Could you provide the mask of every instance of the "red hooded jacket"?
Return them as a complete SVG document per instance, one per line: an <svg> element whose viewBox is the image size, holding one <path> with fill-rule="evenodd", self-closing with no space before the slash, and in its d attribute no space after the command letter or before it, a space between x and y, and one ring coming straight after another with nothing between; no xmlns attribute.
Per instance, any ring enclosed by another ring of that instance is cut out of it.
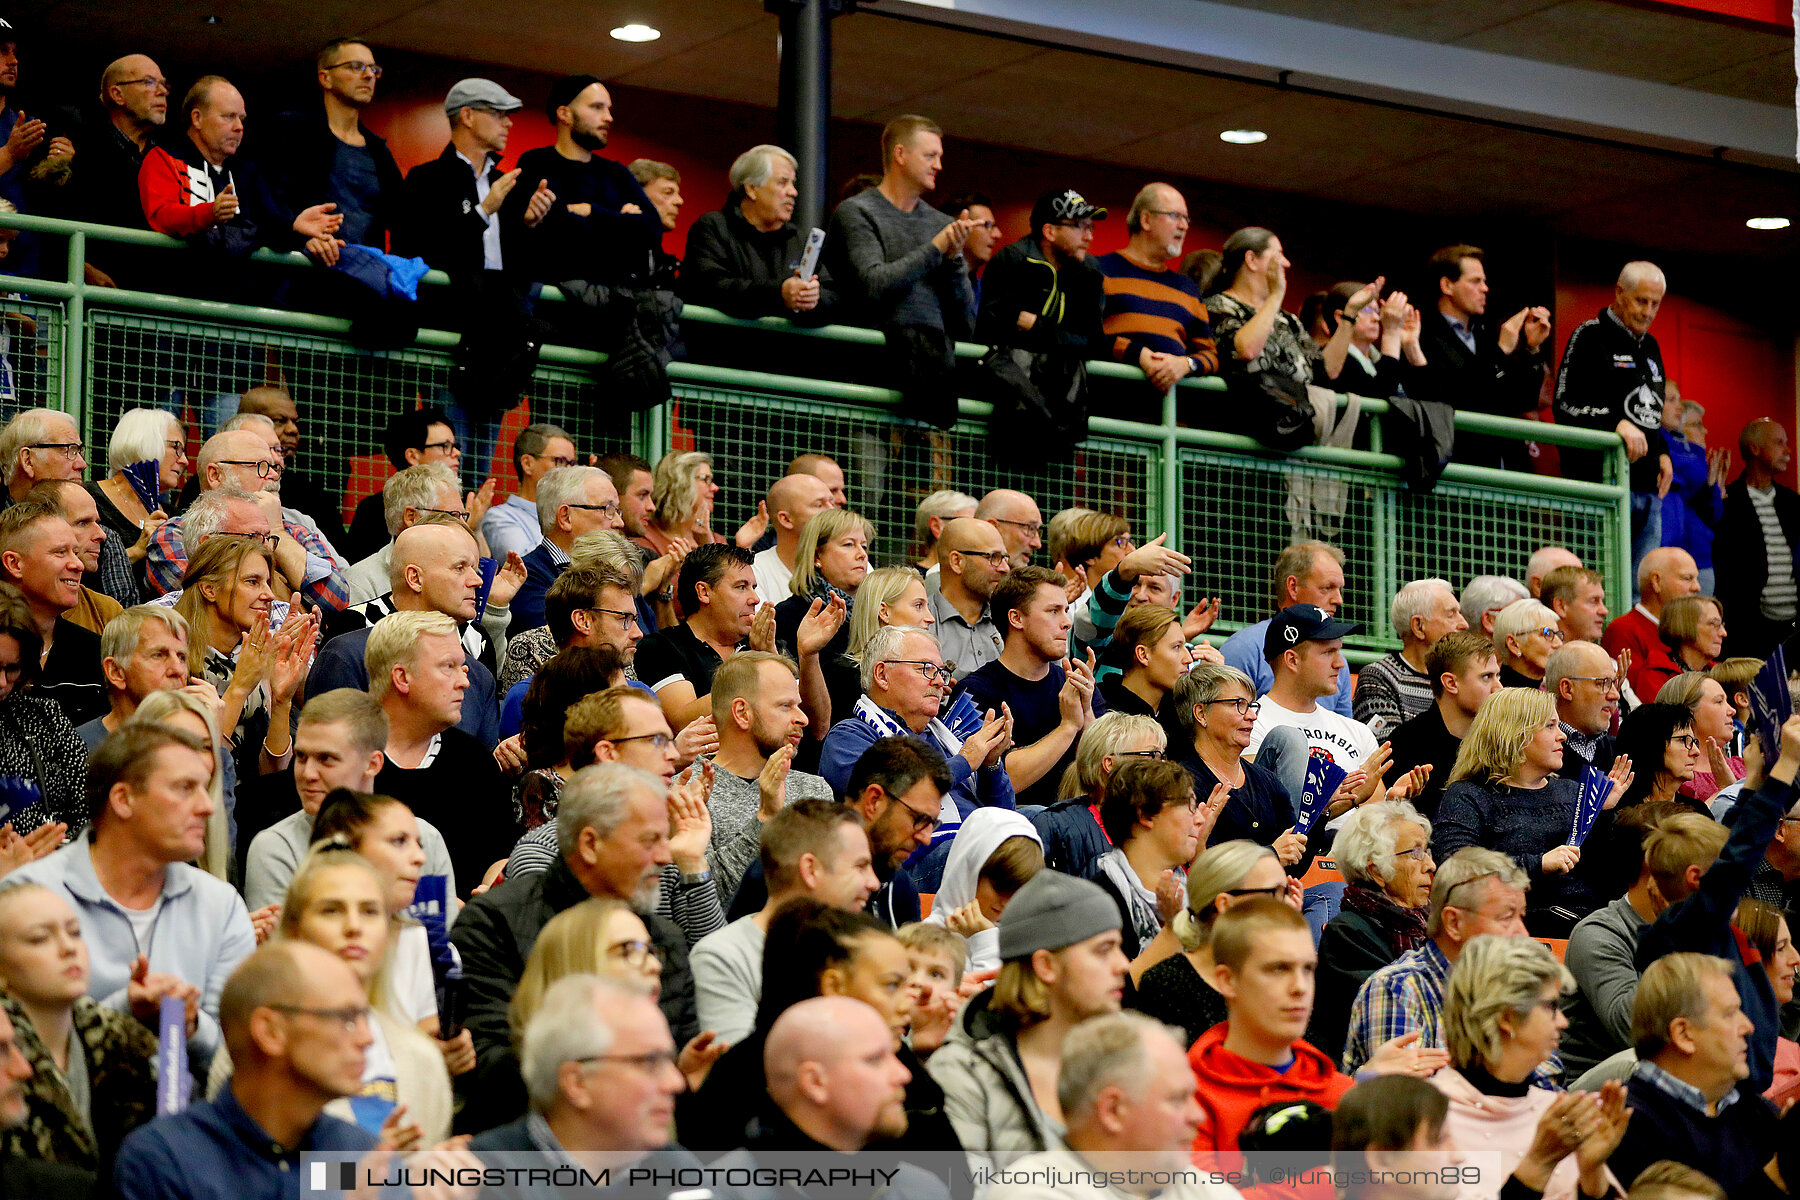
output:
<svg viewBox="0 0 1800 1200"><path fill-rule="evenodd" d="M1305 1099L1333 1110L1343 1095L1353 1086L1353 1079L1339 1071L1326 1055L1302 1039L1293 1043L1294 1061L1285 1073L1249 1060L1225 1048L1224 1042L1230 1025L1223 1022L1200 1036L1189 1050L1189 1061L1197 1077L1197 1100L1206 1114L1193 1145L1196 1154L1217 1151L1236 1151L1239 1133L1257 1108L1278 1100Z"/></svg>

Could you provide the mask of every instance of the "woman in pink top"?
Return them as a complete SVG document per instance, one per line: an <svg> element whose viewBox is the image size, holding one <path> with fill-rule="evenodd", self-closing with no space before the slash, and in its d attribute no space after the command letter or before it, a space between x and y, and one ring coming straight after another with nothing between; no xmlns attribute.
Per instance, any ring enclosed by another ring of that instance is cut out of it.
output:
<svg viewBox="0 0 1800 1200"><path fill-rule="evenodd" d="M1560 997L1575 985L1572 977L1544 946L1532 939L1484 935L1464 946L1447 982L1442 1022L1451 1063L1429 1081L1450 1100L1444 1139L1462 1153L1498 1152L1500 1172L1482 1172L1480 1183L1462 1183L1456 1194L1463 1200L1496 1200L1508 1174L1549 1200L1571 1200L1576 1196L1598 1197L1624 1193L1605 1163L1627 1128L1623 1085L1613 1082L1597 1093L1558 1093L1529 1083L1534 1068L1553 1055L1567 1021L1560 1009Z"/></svg>
<svg viewBox="0 0 1800 1200"><path fill-rule="evenodd" d="M1686 706L1692 714L1692 733L1700 742L1702 759L1692 778L1681 785L1679 794L1703 802L1708 801L1722 788L1738 781L1745 776L1744 759L1727 753L1734 734L1735 710L1724 686L1705 672L1691 671L1676 676L1664 684L1658 695L1658 702Z"/></svg>
<svg viewBox="0 0 1800 1200"><path fill-rule="evenodd" d="M1778 1006L1786 1006L1794 997L1796 969L1800 967L1800 952L1794 946L1784 914L1775 906L1753 898L1746 898L1739 902L1733 921L1734 926L1760 955ZM1800 1094L1800 1045L1788 1037L1778 1037L1774 1062L1773 1083L1763 1095L1779 1109Z"/></svg>

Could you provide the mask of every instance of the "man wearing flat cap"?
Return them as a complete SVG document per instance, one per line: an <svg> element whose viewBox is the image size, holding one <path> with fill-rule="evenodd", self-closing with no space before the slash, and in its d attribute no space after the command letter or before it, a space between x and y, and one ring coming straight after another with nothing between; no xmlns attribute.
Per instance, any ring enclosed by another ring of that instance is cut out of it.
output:
<svg viewBox="0 0 1800 1200"><path fill-rule="evenodd" d="M576 279L613 286L631 279L660 243L665 228L643 188L622 163L601 156L614 121L610 93L603 82L593 75L575 75L558 80L550 89L545 112L556 132L555 144L521 154L519 181L500 211L510 270L523 271L527 278L544 284ZM533 220L530 199L542 184L555 196L548 212Z"/></svg>
<svg viewBox="0 0 1800 1200"><path fill-rule="evenodd" d="M1102 345L1103 278L1088 258L1096 221L1106 219L1107 210L1091 203L1073 189L1062 189L1043 194L1032 207L1030 232L996 254L983 276L982 301L977 326L977 340L992 345L1012 345L1042 352L1066 350L1083 359L1108 356Z"/></svg>
<svg viewBox="0 0 1800 1200"><path fill-rule="evenodd" d="M1107 893L1096 884L1048 869L1038 873L1013 895L1001 915L998 928L1001 968L993 986L966 1003L945 1045L930 1057L927 1067L945 1094L945 1110L970 1160L1003 1166L1018 1157L1061 1145L1061 1114L1046 1114L1035 1096L1055 1092L1064 1037L1084 1019L1120 1011L1128 981L1128 961L1121 949L1121 915Z"/></svg>

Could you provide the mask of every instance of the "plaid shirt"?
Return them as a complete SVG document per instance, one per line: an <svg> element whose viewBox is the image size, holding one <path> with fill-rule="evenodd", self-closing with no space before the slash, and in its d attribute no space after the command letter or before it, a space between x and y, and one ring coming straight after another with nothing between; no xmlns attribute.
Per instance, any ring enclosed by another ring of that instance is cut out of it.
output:
<svg viewBox="0 0 1800 1200"><path fill-rule="evenodd" d="M1708 1113L1709 1103L1704 1093L1699 1089L1677 1078L1650 1060L1639 1060L1633 1068L1633 1077L1642 1080L1673 1099L1703 1114ZM1742 1098L1742 1093L1735 1087L1712 1108L1712 1115L1720 1113Z"/></svg>
<svg viewBox="0 0 1800 1200"><path fill-rule="evenodd" d="M299 592L316 606L331 611L341 611L348 606L349 592L343 565L324 541L303 526L283 520L284 531L299 544L307 554L307 577ZM160 594L180 591L188 560L181 542L181 518L177 517L163 523L152 537L147 560L150 587Z"/></svg>
<svg viewBox="0 0 1800 1200"><path fill-rule="evenodd" d="M1442 1048L1444 1044L1441 1016L1444 994L1451 965L1436 941L1431 939L1370 976L1359 991L1352 1008L1343 1061L1345 1072L1354 1075L1364 1067L1376 1048L1393 1039L1417 1030L1421 1047ZM1532 1085L1560 1092L1561 1061L1554 1055L1534 1070L1529 1080Z"/></svg>

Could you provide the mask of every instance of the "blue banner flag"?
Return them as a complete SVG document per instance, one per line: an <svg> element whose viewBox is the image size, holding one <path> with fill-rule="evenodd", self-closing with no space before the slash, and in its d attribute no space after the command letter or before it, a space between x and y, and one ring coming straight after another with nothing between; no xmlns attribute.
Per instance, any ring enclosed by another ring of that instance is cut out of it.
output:
<svg viewBox="0 0 1800 1200"><path fill-rule="evenodd" d="M1779 755L1780 729L1794 712L1783 650L1778 646L1770 655L1752 681L1749 690L1751 705L1752 727L1762 738L1765 764L1771 768Z"/></svg>
<svg viewBox="0 0 1800 1200"><path fill-rule="evenodd" d="M1580 777L1580 789L1569 844L1580 847L1592 830L1612 788L1612 781L1607 773L1592 765L1584 767Z"/></svg>
<svg viewBox="0 0 1800 1200"><path fill-rule="evenodd" d="M154 512L160 508L160 480L161 466L158 460L143 460L127 464L124 469L128 481L147 511Z"/></svg>
<svg viewBox="0 0 1800 1200"><path fill-rule="evenodd" d="M15 821L18 816L43 800L42 788L36 780L23 776L0 775L0 824Z"/></svg>
<svg viewBox="0 0 1800 1200"><path fill-rule="evenodd" d="M978 732L984 722L984 715L967 691L959 691L938 718L958 738L964 740Z"/></svg>
<svg viewBox="0 0 1800 1200"><path fill-rule="evenodd" d="M1329 801L1348 773L1345 769L1326 757L1315 752L1308 760L1303 788L1298 807L1298 816L1292 831L1309 837L1324 814Z"/></svg>
<svg viewBox="0 0 1800 1200"><path fill-rule="evenodd" d="M429 945L439 1012L439 1037L446 1040L456 1037L461 1028L462 970L459 957L448 936L447 917L449 902L447 879L444 875L425 875L420 878L416 887L414 901L405 912L425 928Z"/></svg>
<svg viewBox="0 0 1800 1200"><path fill-rule="evenodd" d="M191 1091L188 1051L186 1006L184 1000L178 996L166 995L161 998L159 1013L159 1070L156 1095L157 1116L179 1114L187 1106Z"/></svg>

